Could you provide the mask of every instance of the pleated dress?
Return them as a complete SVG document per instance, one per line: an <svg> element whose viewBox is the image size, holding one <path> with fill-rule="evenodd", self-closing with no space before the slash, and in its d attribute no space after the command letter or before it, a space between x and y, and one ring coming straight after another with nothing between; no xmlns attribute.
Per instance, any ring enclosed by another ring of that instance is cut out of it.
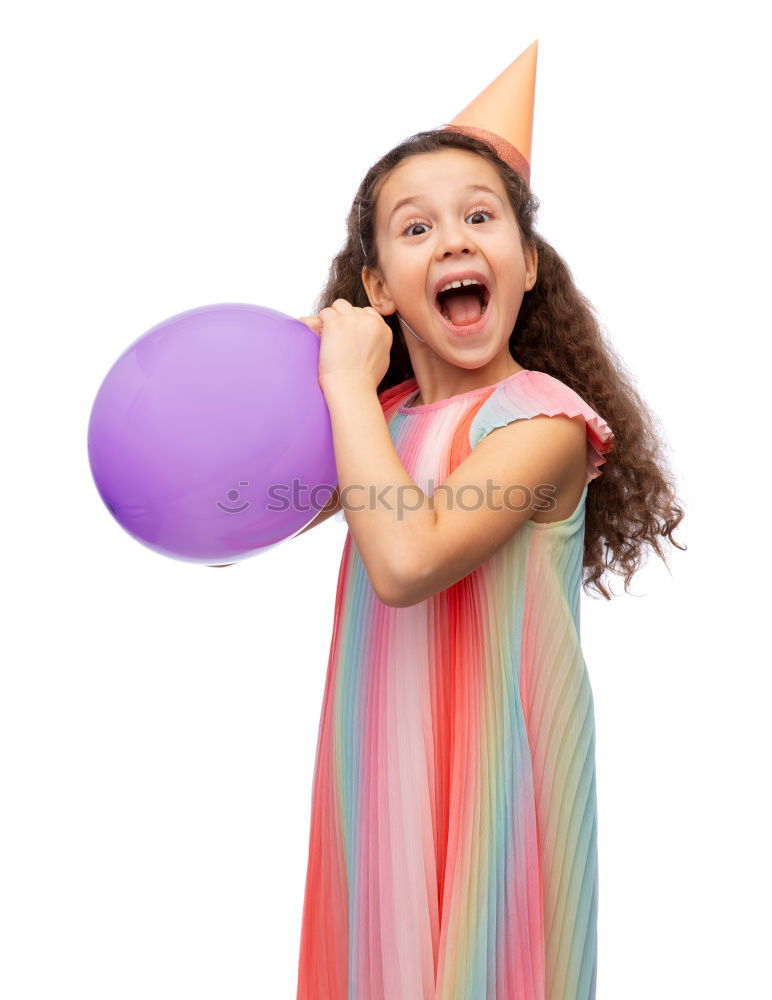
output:
<svg viewBox="0 0 772 1000"><path fill-rule="evenodd" d="M596 990L598 877L594 711L590 681L580 642L580 596L586 493L613 445L613 430L574 390L546 373L524 369L496 383L429 404L408 406L420 389L413 377L379 395L394 446L413 481L429 496L489 432L516 420L543 414L584 418L587 444L587 482L577 508L568 518L550 523L527 522L487 561L450 587L410 607L392 608L377 598L350 533L344 541L314 767L308 858L300 942L296 1000L588 1000Z"/></svg>

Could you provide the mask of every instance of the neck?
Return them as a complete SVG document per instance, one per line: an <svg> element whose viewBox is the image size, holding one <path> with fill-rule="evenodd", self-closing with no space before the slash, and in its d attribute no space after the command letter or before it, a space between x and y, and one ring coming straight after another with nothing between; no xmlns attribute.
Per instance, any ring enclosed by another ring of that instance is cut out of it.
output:
<svg viewBox="0 0 772 1000"><path fill-rule="evenodd" d="M508 355L509 363L502 368L497 365L495 369L488 366L482 369L464 370L456 368L451 377L447 378L428 373L420 378L414 373L415 380L419 387L419 393L409 406L416 406L430 404L480 388L495 384L525 368Z"/></svg>

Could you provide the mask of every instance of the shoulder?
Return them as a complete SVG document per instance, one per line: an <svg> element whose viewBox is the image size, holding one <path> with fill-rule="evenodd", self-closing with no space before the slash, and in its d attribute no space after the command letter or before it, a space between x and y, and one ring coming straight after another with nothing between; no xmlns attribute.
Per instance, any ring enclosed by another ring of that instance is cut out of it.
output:
<svg viewBox="0 0 772 1000"><path fill-rule="evenodd" d="M565 444L570 449L572 441L585 442L587 482L600 475L599 466L606 461L605 456L613 447L613 433L611 428L597 411L578 393L558 378L541 371L525 370L504 381L488 396L475 415L469 430L469 445L473 449L493 430L521 421L531 422L535 418L563 417L567 419L557 421L537 420L538 424L549 425L538 431L535 426L529 433L546 435L543 439Z"/></svg>
<svg viewBox="0 0 772 1000"><path fill-rule="evenodd" d="M548 481L560 496L566 490L574 497L580 494L585 484L587 447L586 426L582 419L562 412L554 414L537 412L523 419L513 416L496 422L471 452L468 469L483 471L497 481L529 485L542 484Z"/></svg>
<svg viewBox="0 0 772 1000"><path fill-rule="evenodd" d="M502 420L525 419L539 415L557 415L561 413L571 416L584 411L587 405L577 393L560 380L544 372L532 370L524 370L501 382L480 407L470 430L477 439L472 441L473 445Z"/></svg>

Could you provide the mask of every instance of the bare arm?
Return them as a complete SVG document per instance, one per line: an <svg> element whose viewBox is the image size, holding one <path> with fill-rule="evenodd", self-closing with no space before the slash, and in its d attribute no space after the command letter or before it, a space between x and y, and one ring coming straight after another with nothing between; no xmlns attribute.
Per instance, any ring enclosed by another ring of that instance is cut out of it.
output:
<svg viewBox="0 0 772 1000"><path fill-rule="evenodd" d="M323 386L331 415L340 491L348 525L376 593L382 602L395 607L407 607L445 589L478 567L532 516L534 503L544 499L539 488L548 483L559 496L575 476L585 458L585 426L563 416L542 416L516 421L487 435L429 500L409 476L392 442L380 403L368 381L349 374L328 378ZM367 502L371 493L387 502ZM511 487L519 487L513 498L505 496ZM520 510L523 494L530 499ZM483 502L468 502L476 497L485 498Z"/></svg>
<svg viewBox="0 0 772 1000"><path fill-rule="evenodd" d="M321 509L313 520L293 537L298 537L312 528L322 523L341 510L340 497L337 486L335 490L327 504Z"/></svg>
<svg viewBox="0 0 772 1000"><path fill-rule="evenodd" d="M586 472L586 433L583 421L562 414L556 416L540 415L495 429L480 442L434 492L435 521L431 531L421 536L413 551L414 558L403 566L404 571L394 594L395 606L409 606L447 588L473 571L490 557L541 508L534 505L545 502L557 504L570 495L576 507Z"/></svg>

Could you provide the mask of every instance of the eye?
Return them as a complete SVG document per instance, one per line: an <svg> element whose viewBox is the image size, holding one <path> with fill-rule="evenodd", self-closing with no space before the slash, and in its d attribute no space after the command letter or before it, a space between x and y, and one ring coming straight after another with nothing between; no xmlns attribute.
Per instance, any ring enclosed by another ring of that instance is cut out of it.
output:
<svg viewBox="0 0 772 1000"><path fill-rule="evenodd" d="M402 235L406 235L407 231L415 226L424 226L428 225L422 220L418 219L412 219L407 224L405 228L402 232ZM492 211L487 208L480 206L467 216L468 219L472 215L488 214L492 218L496 216Z"/></svg>
<svg viewBox="0 0 772 1000"><path fill-rule="evenodd" d="M474 215L485 214L489 215L493 218L494 213L486 208L482 207L476 209L470 214Z"/></svg>

